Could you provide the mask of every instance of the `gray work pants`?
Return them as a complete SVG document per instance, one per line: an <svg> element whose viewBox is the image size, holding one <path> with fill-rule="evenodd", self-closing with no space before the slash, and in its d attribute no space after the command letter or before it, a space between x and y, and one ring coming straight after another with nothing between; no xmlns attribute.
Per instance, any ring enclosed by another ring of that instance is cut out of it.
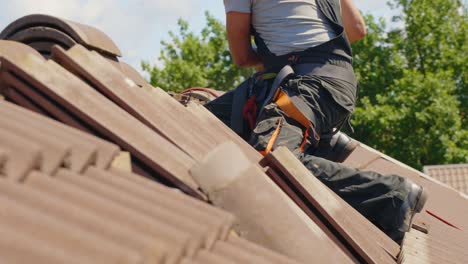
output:
<svg viewBox="0 0 468 264"><path fill-rule="evenodd" d="M279 146L285 146L289 148L315 176L374 224L387 233L391 233L399 226L400 218L400 207L408 193L405 187L405 179L396 175L382 175L374 172L358 170L314 156L315 149L317 145L313 140L308 140L304 151L300 151L303 140L303 126L283 112L274 102L265 107L258 119L249 143L259 151L265 151L276 131L277 136L273 145L273 149ZM315 76L304 78L295 78L283 85L282 89L291 97L302 100L301 107L306 109L301 109L312 123L319 134L327 134L348 119L350 113L334 101L331 95L323 86L324 77ZM335 85L342 85L345 90L348 83L327 78L327 83L331 82ZM280 122L282 127L277 129Z"/></svg>

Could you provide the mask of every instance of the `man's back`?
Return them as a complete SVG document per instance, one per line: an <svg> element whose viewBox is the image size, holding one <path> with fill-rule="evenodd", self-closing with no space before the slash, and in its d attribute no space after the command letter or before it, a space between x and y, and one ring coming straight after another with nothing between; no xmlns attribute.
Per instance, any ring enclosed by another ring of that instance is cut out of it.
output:
<svg viewBox="0 0 468 264"><path fill-rule="evenodd" d="M317 7L316 0L225 0L226 12L233 11L247 13L252 13L252 24L254 28L267 45L271 52L277 55L283 55L295 51L301 51L321 44L335 37L336 35L328 21L322 13Z"/></svg>

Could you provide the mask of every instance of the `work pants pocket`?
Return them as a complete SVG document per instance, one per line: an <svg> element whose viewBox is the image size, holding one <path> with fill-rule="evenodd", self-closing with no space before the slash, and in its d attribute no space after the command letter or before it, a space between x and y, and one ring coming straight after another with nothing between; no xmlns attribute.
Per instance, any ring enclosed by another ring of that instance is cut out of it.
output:
<svg viewBox="0 0 468 264"><path fill-rule="evenodd" d="M303 139L303 133L301 125L289 117L273 103L266 106L263 113L258 122L253 132L249 142L254 148L263 154L266 154L280 146L284 146L297 155L299 155L300 150Z"/></svg>

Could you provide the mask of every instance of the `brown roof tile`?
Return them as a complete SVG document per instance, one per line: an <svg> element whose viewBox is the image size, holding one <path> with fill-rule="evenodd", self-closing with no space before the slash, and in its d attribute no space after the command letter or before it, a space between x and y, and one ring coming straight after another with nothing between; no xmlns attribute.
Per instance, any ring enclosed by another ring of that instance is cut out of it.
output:
<svg viewBox="0 0 468 264"><path fill-rule="evenodd" d="M107 60L112 64L118 69L126 76L130 79L136 84L140 87L148 89L156 89L150 85L147 81L138 71L128 64L124 62L118 62L111 60Z"/></svg>
<svg viewBox="0 0 468 264"><path fill-rule="evenodd" d="M72 146L69 142L57 140L57 139L53 134L43 131L35 129L30 123L23 123L11 118L1 115L0 118L0 131L6 131L22 138L30 140L36 143L40 147L41 161L40 170L45 173L50 174L54 174L58 168L65 164L71 164L71 150Z"/></svg>
<svg viewBox="0 0 468 264"><path fill-rule="evenodd" d="M47 15L28 15L17 20L8 25L0 34L0 39L15 39L17 35L22 34L22 31L28 30L35 27L43 27L55 29L66 35L77 43L84 45L89 48L98 50L112 56L121 56L121 52L111 39L107 35L95 28L85 25L51 16ZM64 38L56 38L52 36L47 36L49 40L64 44L71 44L69 43L64 43ZM43 38L45 38L44 33Z"/></svg>
<svg viewBox="0 0 468 264"><path fill-rule="evenodd" d="M0 175L4 173L1 172L3 172L3 168L4 164L7 160L8 156L7 151L0 146Z"/></svg>
<svg viewBox="0 0 468 264"><path fill-rule="evenodd" d="M27 45L38 51L44 58L49 59L51 56L50 52L55 45L61 45L61 43L54 42L50 41L33 41L28 43L27 44Z"/></svg>
<svg viewBox="0 0 468 264"><path fill-rule="evenodd" d="M26 96L18 90L12 87L7 87L3 92L8 101L13 103L17 105L21 105L23 107L30 110L43 115L47 115L47 112L38 105L32 101Z"/></svg>
<svg viewBox="0 0 468 264"><path fill-rule="evenodd" d="M321 220L314 210L307 205L300 196L301 194L295 191L290 184L285 181L274 169L268 168L266 172L267 176L298 206L323 232L342 252L355 262L359 262L354 254L339 240L337 236L333 234L331 230L327 227L325 222Z"/></svg>
<svg viewBox="0 0 468 264"><path fill-rule="evenodd" d="M467 263L468 259L468 254L466 250L466 246L467 237L458 232L455 237L451 237L450 239L459 241L462 245L454 244L447 244L432 238L430 234L425 234L413 228L410 233L406 236L403 247L405 254L405 263L425 263L429 264L448 263ZM453 232L453 230L445 229L444 232ZM439 232L439 230L433 230L432 228L431 232ZM442 227L441 225L436 228Z"/></svg>
<svg viewBox="0 0 468 264"><path fill-rule="evenodd" d="M25 43L32 47L44 56L49 58L51 54L50 52L53 45L60 45L66 47L71 47L77 43L69 36L65 33L59 30L55 29L51 27L39 26L33 26L21 30L8 37L8 41L9 40Z"/></svg>
<svg viewBox="0 0 468 264"><path fill-rule="evenodd" d="M170 220L174 225L182 219L191 219L192 222L197 224L196 228L204 229L204 241L207 248L211 247L215 240L226 238L225 230L230 228L233 222L225 223L225 219L206 213L206 209L207 205L202 208L198 209L189 206L179 199L175 199L168 197L163 193L150 191L133 182L128 181L121 177L117 177L112 173L106 171L93 168L89 168L83 176L90 178L98 182L94 184L105 184L114 189L116 194L119 193L119 199L124 199L123 194L138 198L140 206L144 203L148 206L151 205L151 210L146 208L145 212L149 213L155 211L157 212L159 218L164 219L163 213L166 212L166 216L169 217L174 214L179 218L174 221ZM110 197L108 194L106 197Z"/></svg>
<svg viewBox="0 0 468 264"><path fill-rule="evenodd" d="M167 258L172 261L179 260L185 252L193 251L194 243L189 234L183 232L157 219L153 219L131 208L126 207L73 184L59 179L54 179L41 174L33 173L28 176L25 184L53 196L56 199L61 199L69 203L74 204L84 210L106 219L111 219L117 224L132 230L136 236L150 236L166 244L170 245L171 252L167 252Z"/></svg>
<svg viewBox="0 0 468 264"><path fill-rule="evenodd" d="M163 138L142 124L73 75L52 61L45 61L34 56L25 56L22 60L20 56L10 56L16 61L12 62L3 56L2 66L21 75L26 80L40 90L44 91L48 97L54 98L63 106L99 131L131 152L136 157L171 182L183 190L196 196L196 185L188 174L188 169L194 164L193 160ZM23 46L20 44L12 44L12 46ZM11 49L14 47L7 47L6 50ZM1 47L9 45L5 43Z"/></svg>
<svg viewBox="0 0 468 264"><path fill-rule="evenodd" d="M190 103L187 108L203 123L205 127L209 127L217 135L213 138L219 138L219 141L222 143L229 141L231 141L235 143L241 148L243 153L253 162L259 162L262 156L244 140L228 127L223 123L219 120L210 112L204 107L199 105Z"/></svg>
<svg viewBox="0 0 468 264"><path fill-rule="evenodd" d="M76 157L76 162L70 165L70 169L74 171L81 171L82 167L86 167L88 163L94 165L100 168L108 168L111 162L120 150L118 146L115 145L91 135L65 125L61 123L24 109L6 102L0 102L0 114L4 117L12 118L19 122L26 123L38 130L53 134L57 140L61 140L66 142L70 142L73 146L72 151L72 156L75 152L80 157ZM97 156L95 161L92 154L96 151Z"/></svg>
<svg viewBox="0 0 468 264"><path fill-rule="evenodd" d="M372 162L381 157L381 156L377 153L369 151L361 144L357 146L357 147L353 152L343 163L344 164L348 166L360 169L364 168Z"/></svg>
<svg viewBox="0 0 468 264"><path fill-rule="evenodd" d="M268 259L260 255L258 255L254 252L249 252L244 250L240 247L234 244L222 241L217 241L213 248L213 252L217 255L227 259L231 262L238 263L248 263L248 262L261 264L265 264L272 263Z"/></svg>
<svg viewBox="0 0 468 264"><path fill-rule="evenodd" d="M240 248L253 254L259 255L264 257L272 262L276 263L287 264L299 264L299 263L274 251L269 250L256 244L251 242L236 235L230 235L228 239L229 244L235 245Z"/></svg>
<svg viewBox="0 0 468 264"><path fill-rule="evenodd" d="M68 125L86 132L93 134L94 132L91 128L87 126L80 120L75 116L62 107L53 100L49 98L38 89L31 85L14 77L11 73L5 71L1 73L1 76L5 82L7 82L11 91L15 90L16 91L23 95L23 97L30 101L35 101L35 108L28 108L31 110L35 111L39 113L44 112L58 120ZM14 102L13 98L8 97L12 93L6 93L7 99Z"/></svg>
<svg viewBox="0 0 468 264"><path fill-rule="evenodd" d="M192 257L195 253L196 249L200 248L204 244L209 245L216 237L216 233L208 229L206 225L197 221L198 219L191 217L183 217L174 210L176 208L166 208L131 195L126 192L123 192L108 185L89 177L82 177L64 170L60 170L57 174L58 179L71 184L96 195L103 198L105 200L129 208L138 213L148 218L157 219L163 223L169 225L183 233L191 234L190 241L190 247L188 253Z"/></svg>
<svg viewBox="0 0 468 264"><path fill-rule="evenodd" d="M117 205L108 198L110 191L99 195L106 195L99 198L94 194L97 186L101 188L114 189L114 186L89 180L83 181L84 177L61 169L55 178L36 172L31 173L26 179L25 186L0 180L0 202L4 202L1 197L9 198L15 205L7 212L14 216L18 214L27 216L39 211L41 216L34 218L41 222L36 225L28 226L25 230L40 226L43 232L52 232L50 237L41 241L48 246L62 249L68 257L89 249L85 246L72 253L67 252L72 243L66 240L91 234L94 240L106 240L103 253L100 248L84 257L85 261L102 261L112 261L114 255L118 256L123 252L115 249L107 253L106 248L112 248L112 243L117 243L128 252L134 251L139 258L157 260L162 261L148 263L171 263L181 258L182 254L188 257L192 256L197 260L202 260L208 256L214 260L223 260L217 263L231 263L226 256L219 255L215 252L207 251L212 247L207 244L197 246L194 251L186 249L181 253L174 244L177 239L169 238L169 234L176 237L178 233L173 230L161 227L158 223L162 216L161 209L147 203L145 210L155 210L152 216L152 225L158 225L159 228L168 232L167 236L163 235L154 236L154 229L150 228L141 221L137 224L130 224L136 213L135 206L141 207L141 205L121 203ZM233 259L238 259L239 255L260 261L272 260L264 263L295 263L285 257L258 246L251 248L253 244L249 242L249 251L239 243L243 240L238 240L233 245L226 244L223 248L229 248L228 255L234 252L238 254ZM215 212L220 216L226 216L226 213L188 197L180 193L161 186L160 190L182 203L187 200L199 205L208 212ZM197 220L183 212L184 208L172 207L174 213L180 214L180 219L186 219L186 225ZM116 174L94 169L103 173L102 177L114 177L125 178ZM196 234L192 230L182 227L179 232L184 232L192 237ZM28 249L23 249L18 252L10 252L13 258L18 258L20 254L24 254ZM49 258L56 257L39 247L41 253ZM59 231L65 234L72 233L71 238L58 237ZM108 214L116 206L120 208L115 214ZM23 228L22 222L12 228ZM158 186L154 181L148 185ZM29 211L25 212L23 207L28 207ZM178 225L171 221L170 226ZM0 231L4 223L0 222ZM89 242L90 247L96 242ZM28 256L35 256L34 251ZM59 241L65 243L58 246ZM130 199L124 195L123 199ZM140 232L136 230L146 230Z"/></svg>
<svg viewBox="0 0 468 264"><path fill-rule="evenodd" d="M221 263L230 264L234 264L238 263L234 261L227 257L220 254L216 252L205 250L202 250L198 251L195 258L194 259L200 263L209 264L216 264ZM249 260L252 261L254 260Z"/></svg>
<svg viewBox="0 0 468 264"><path fill-rule="evenodd" d="M141 258L136 252L109 240L103 238L96 234L80 229L75 226L60 219L55 218L32 207L20 204L9 198L2 196L0 202L2 209L0 212L1 222L2 226L7 226L19 234L28 236L35 240L39 240L52 246L59 250L66 252L75 252L70 255L78 254L82 256L81 260L91 263L142 263Z"/></svg>
<svg viewBox="0 0 468 264"><path fill-rule="evenodd" d="M424 166L424 173L433 178L443 183L448 185L461 192L468 195L468 164L455 164L451 165L442 165Z"/></svg>
<svg viewBox="0 0 468 264"><path fill-rule="evenodd" d="M217 136L217 132L210 127L205 126L202 121L195 115L165 92L159 88L154 88L152 89L142 89L142 93L150 99L152 103L160 107L159 111L165 115L170 120L175 120L185 129L193 132L192 140L199 140L205 144L206 148L211 149L223 141Z"/></svg>
<svg viewBox="0 0 468 264"><path fill-rule="evenodd" d="M168 139L174 144L197 160L201 159L208 151L203 143L197 135L200 135L188 129L184 129L179 122L172 122L164 112L160 110L160 106L155 104L132 82L117 69L110 64L107 60L98 54L89 51L79 45L77 45L67 51L57 47L54 49L53 56L54 60L71 72L75 73L101 92L126 111L143 123Z"/></svg>
<svg viewBox="0 0 468 264"><path fill-rule="evenodd" d="M61 219L65 222L73 224L80 228L99 235L105 238L137 251L141 251L145 254L145 257L156 260L161 260L165 257L163 253L169 251L166 244L153 239L149 236L137 235L130 229L120 225L87 211L82 209L74 204L61 199L57 199L47 193L33 189L28 186L23 186L0 181L0 190L1 194L6 196L15 201L21 204L28 205L40 211L56 218Z"/></svg>
<svg viewBox="0 0 468 264"><path fill-rule="evenodd" d="M28 234L19 234L15 229L10 227L11 226L0 225L0 254L2 262L9 263L37 263L60 264L66 263L75 264L81 263L82 264L86 263L79 255L72 251L66 252L60 250L56 247L39 239L35 239Z"/></svg>
<svg viewBox="0 0 468 264"><path fill-rule="evenodd" d="M221 237L225 238L230 230L230 228L233 224L235 219L234 219L233 215L213 206L209 206L205 203L187 196L182 195L180 191L175 189L170 189L161 185L157 184L150 180L131 173L111 169L110 171L117 177L120 177L130 185L138 186L142 190L141 195L150 192L154 194L159 193L170 199L176 200L196 210L201 211L210 216L211 218L218 219L223 222L223 228L221 233ZM160 202L164 203L162 200Z"/></svg>
<svg viewBox="0 0 468 264"><path fill-rule="evenodd" d="M23 136L34 140L37 142L45 142L43 153L50 153L52 160L53 167L51 171L44 171L50 173L62 166L69 168L74 171L79 172L83 170L89 165L96 164L97 151L96 147L86 140L80 140L80 138L74 137L60 130L52 129L41 122L37 122L37 119L25 118L20 112L14 111L9 112L2 109L0 112L0 127L4 128Z"/></svg>
<svg viewBox="0 0 468 264"><path fill-rule="evenodd" d="M3 173L10 181L22 181L29 171L40 168L42 163L41 146L32 140L18 136L13 133L4 130L0 130L0 145L6 152L7 158L3 166Z"/></svg>
<svg viewBox="0 0 468 264"><path fill-rule="evenodd" d="M189 258L185 258L181 260L180 264L201 264L201 263L193 259Z"/></svg>

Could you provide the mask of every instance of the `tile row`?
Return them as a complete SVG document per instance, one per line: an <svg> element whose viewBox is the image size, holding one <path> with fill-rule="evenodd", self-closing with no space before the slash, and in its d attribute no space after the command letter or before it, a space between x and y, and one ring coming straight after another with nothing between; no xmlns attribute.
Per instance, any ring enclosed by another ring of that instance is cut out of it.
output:
<svg viewBox="0 0 468 264"><path fill-rule="evenodd" d="M107 57L111 58L115 60L122 55L119 49L111 39L105 34L96 28L71 21L47 15L37 14L22 17L9 24L0 34L0 39L11 40L19 42L26 43L37 50L42 54L48 58L51 54L51 50L54 45L58 45L68 49L76 44L81 44L90 49L97 50Z"/></svg>

